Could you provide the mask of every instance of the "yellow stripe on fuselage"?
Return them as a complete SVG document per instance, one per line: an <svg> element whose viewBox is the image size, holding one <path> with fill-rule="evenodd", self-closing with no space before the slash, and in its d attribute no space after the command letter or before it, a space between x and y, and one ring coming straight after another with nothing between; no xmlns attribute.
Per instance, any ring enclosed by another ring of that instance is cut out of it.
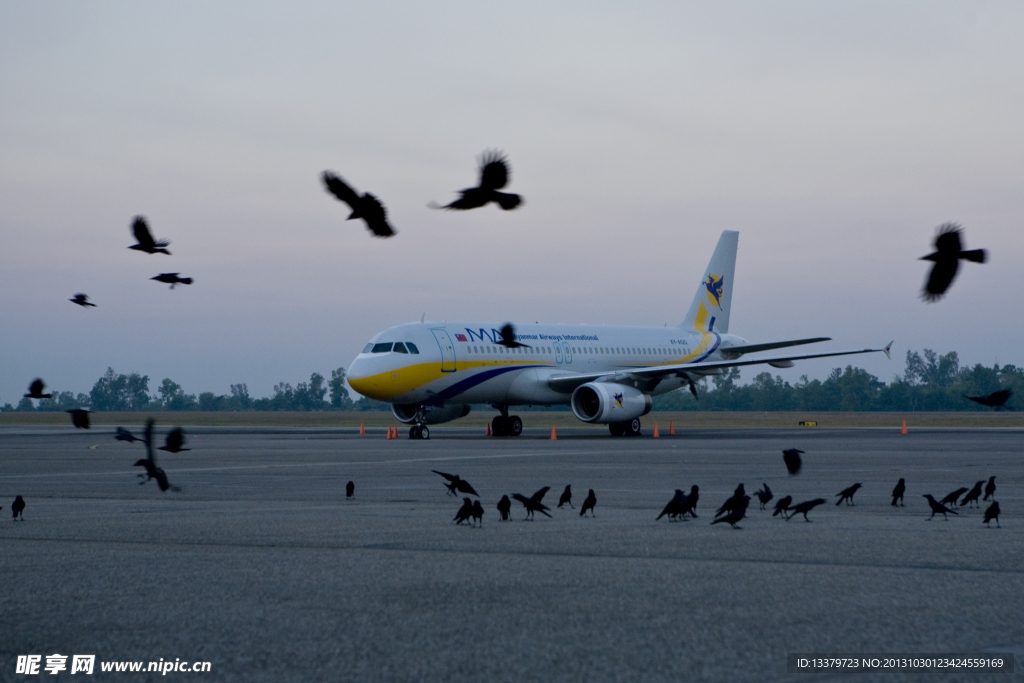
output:
<svg viewBox="0 0 1024 683"><path fill-rule="evenodd" d="M393 370L357 379L348 378L348 383L358 393L380 401L390 401L396 397L415 390L440 379L458 376L464 371L483 367L517 365L539 365L537 361L503 360L491 360L487 361L457 361L457 372L442 372L442 363L425 363L398 367Z"/></svg>

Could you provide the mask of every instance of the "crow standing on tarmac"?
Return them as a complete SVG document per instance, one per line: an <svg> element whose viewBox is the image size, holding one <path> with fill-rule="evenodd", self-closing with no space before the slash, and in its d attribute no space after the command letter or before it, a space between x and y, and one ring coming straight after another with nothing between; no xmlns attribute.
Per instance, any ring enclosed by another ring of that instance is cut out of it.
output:
<svg viewBox="0 0 1024 683"><path fill-rule="evenodd" d="M354 495L354 488L355 490L354 482L350 480L347 483L345 488L346 492L346 498L351 499Z"/></svg>
<svg viewBox="0 0 1024 683"><path fill-rule="evenodd" d="M892 492L892 499L891 506L897 506L897 500L901 501L898 505L903 506L903 500L906 487L904 478L900 478Z"/></svg>
<svg viewBox="0 0 1024 683"><path fill-rule="evenodd" d="M728 523L735 529L742 529L736 524L745 517L746 511L750 501L750 496L744 494L734 508L727 514L711 522L712 525L719 523Z"/></svg>
<svg viewBox="0 0 1024 683"><path fill-rule="evenodd" d="M511 501L507 495L503 495L496 506L499 512L501 522L502 521L509 521L510 517Z"/></svg>
<svg viewBox="0 0 1024 683"><path fill-rule="evenodd" d="M826 503L824 499L819 498L803 502L794 506L789 507L789 516L787 517L787 521L797 514L803 514L805 521L810 522L807 513L817 506Z"/></svg>
<svg viewBox="0 0 1024 683"><path fill-rule="evenodd" d="M996 476L991 476L985 486L983 501L988 501L990 496L994 502L994 494L996 487L995 480Z"/></svg>
<svg viewBox="0 0 1024 683"><path fill-rule="evenodd" d="M854 505L853 498L858 489L862 487L862 483L856 483L843 490L838 494L836 494L839 499L836 504L837 507L845 500L850 505Z"/></svg>
<svg viewBox="0 0 1024 683"><path fill-rule="evenodd" d="M674 497L665 505L662 511L656 519L656 521L661 519L666 514L670 516L670 521L672 521L678 514L686 497L682 490L676 488Z"/></svg>
<svg viewBox="0 0 1024 683"><path fill-rule="evenodd" d="M774 508L773 517L781 514L783 517L787 517L786 513L789 509L789 507L792 502L792 496L787 495L777 501Z"/></svg>
<svg viewBox="0 0 1024 683"><path fill-rule="evenodd" d="M755 494L759 500L760 506L760 510L766 510L766 504L772 500L773 494L767 483L763 483L763 489L758 490Z"/></svg>
<svg viewBox="0 0 1024 683"><path fill-rule="evenodd" d="M948 522L948 517L947 513L958 514L957 512L946 507L941 503L935 500L933 496L929 494L925 494L922 496L926 498L932 511L932 515L927 520L931 520L935 515L940 513L944 515L944 517Z"/></svg>
<svg viewBox="0 0 1024 683"><path fill-rule="evenodd" d="M985 510L983 523L990 526L990 521L994 519L997 521L997 527L1000 527L998 518L1000 513L1000 507L998 502L993 501L991 505Z"/></svg>
<svg viewBox="0 0 1024 683"><path fill-rule="evenodd" d="M23 512L26 506L25 502L21 495L17 495L12 504L13 519L17 521L20 515L21 521L24 521Z"/></svg>
<svg viewBox="0 0 1024 683"><path fill-rule="evenodd" d="M594 508L596 504L596 496L593 489L589 489L589 492L581 508L580 516L583 517L589 509L591 516L596 516L594 513Z"/></svg>
<svg viewBox="0 0 1024 683"><path fill-rule="evenodd" d="M456 521L457 525L461 525L465 521L470 521L472 515L473 507L471 499L469 497L465 497L462 505L452 520Z"/></svg>
<svg viewBox="0 0 1024 683"><path fill-rule="evenodd" d="M527 511L527 515L526 519L534 519L534 513L539 511L546 516L551 517L548 513L549 508L541 503L539 499L535 499L537 494L532 498L528 498L516 492L512 497L523 504ZM546 491L546 487L541 491ZM541 493L541 498L544 496Z"/></svg>
<svg viewBox="0 0 1024 683"><path fill-rule="evenodd" d="M982 488L985 482L984 479L976 482L969 492L962 499L959 504L960 507L966 504L970 507L972 502L978 508L978 501L982 493Z"/></svg>
<svg viewBox="0 0 1024 683"><path fill-rule="evenodd" d="M482 518L484 514L484 510L479 500L475 500L473 504L472 509L472 515L474 523L478 523L482 528Z"/></svg>
<svg viewBox="0 0 1024 683"><path fill-rule="evenodd" d="M715 518L736 510L743 503L743 499L746 497L745 493L744 484L740 483L735 490L733 495L725 501L719 509L715 513Z"/></svg>
<svg viewBox="0 0 1024 683"><path fill-rule="evenodd" d="M564 490L560 497L557 507L561 509L564 504L567 504L574 509L574 507L571 502L571 485L567 485Z"/></svg>

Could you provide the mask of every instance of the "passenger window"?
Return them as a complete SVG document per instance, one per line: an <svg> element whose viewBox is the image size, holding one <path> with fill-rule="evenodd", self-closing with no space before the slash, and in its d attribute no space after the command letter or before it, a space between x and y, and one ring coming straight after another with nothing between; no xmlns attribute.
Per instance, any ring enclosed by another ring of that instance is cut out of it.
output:
<svg viewBox="0 0 1024 683"><path fill-rule="evenodd" d="M416 345L411 342L406 342L406 346L407 346L409 352L413 354L419 354L418 347L417 349Z"/></svg>
<svg viewBox="0 0 1024 683"><path fill-rule="evenodd" d="M386 343L378 343L373 346L372 353L386 353L391 351L394 343L388 342Z"/></svg>
<svg viewBox="0 0 1024 683"><path fill-rule="evenodd" d="M394 352L401 353L408 353L404 343L400 342L394 343Z"/></svg>

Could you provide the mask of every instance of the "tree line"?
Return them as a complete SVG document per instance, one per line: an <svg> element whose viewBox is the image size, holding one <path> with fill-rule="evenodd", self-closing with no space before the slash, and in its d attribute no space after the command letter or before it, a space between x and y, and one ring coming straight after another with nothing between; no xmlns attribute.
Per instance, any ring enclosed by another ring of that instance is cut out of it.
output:
<svg viewBox="0 0 1024 683"><path fill-rule="evenodd" d="M1018 396L1024 396L1024 370L1013 365L985 367L980 364L961 368L956 351L941 355L926 348L922 353L907 351L905 371L886 384L860 367L835 368L825 380L809 380L805 374L794 384L767 372L758 373L749 384L740 385L740 368L732 368L719 375L702 378L697 384L699 398L695 400L686 388L653 398L654 410L775 411L975 411L988 409L965 399L964 395L985 395L1001 389L1010 389ZM315 371L308 381L293 386L283 382L274 386L272 397L252 399L245 383L230 385L230 393L219 395L209 392L188 395L180 385L166 377L151 395L148 375L118 374L110 367L88 394L58 391L34 405L32 400L24 397L16 407L5 403L3 411L62 411L74 408L88 408L95 411L344 411L389 410L389 404L363 397L353 401L345 384L345 368L332 370L330 381Z"/></svg>

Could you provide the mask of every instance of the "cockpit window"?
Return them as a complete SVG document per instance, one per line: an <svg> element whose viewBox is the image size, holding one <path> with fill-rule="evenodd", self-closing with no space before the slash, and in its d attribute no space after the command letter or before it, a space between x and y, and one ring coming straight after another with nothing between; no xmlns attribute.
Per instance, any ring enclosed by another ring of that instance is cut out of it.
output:
<svg viewBox="0 0 1024 683"><path fill-rule="evenodd" d="M416 345L411 342L405 342L406 346L408 347L408 351L413 354L419 354L418 347L417 349Z"/></svg>
<svg viewBox="0 0 1024 683"><path fill-rule="evenodd" d="M401 342L394 343L394 352L399 353L408 353L405 344Z"/></svg>
<svg viewBox="0 0 1024 683"><path fill-rule="evenodd" d="M386 353L391 351L394 343L388 342L386 343L378 343L374 345L373 344L372 353Z"/></svg>
<svg viewBox="0 0 1024 683"><path fill-rule="evenodd" d="M368 343L364 349L363 348L362 353L369 353L372 351L373 347L373 343Z"/></svg>

